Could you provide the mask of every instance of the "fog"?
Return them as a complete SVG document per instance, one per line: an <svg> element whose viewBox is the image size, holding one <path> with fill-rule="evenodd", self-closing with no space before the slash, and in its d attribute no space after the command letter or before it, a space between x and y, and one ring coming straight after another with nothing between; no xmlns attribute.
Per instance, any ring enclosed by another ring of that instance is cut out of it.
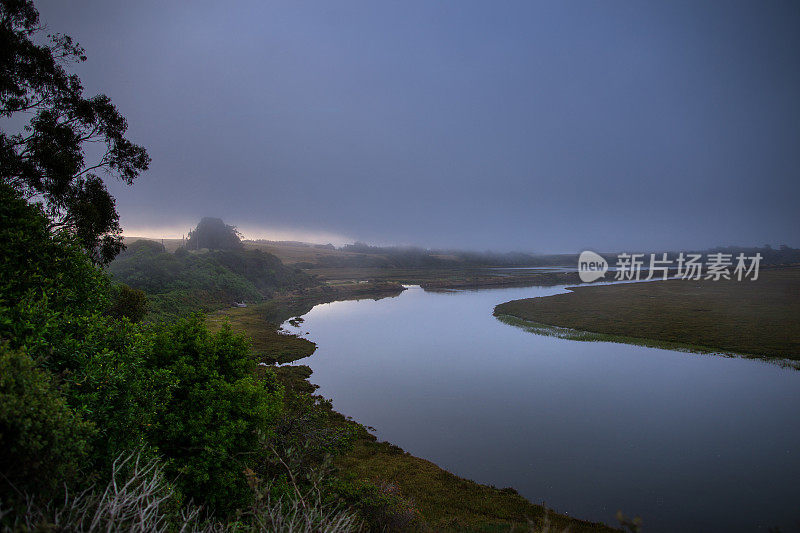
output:
<svg viewBox="0 0 800 533"><path fill-rule="evenodd" d="M129 121L131 139L147 147L154 162L132 187L111 183L127 235L180 236L202 216L216 216L240 227L247 237L480 249L567 252L583 249L692 249L718 245L799 244L800 153L800 4L793 2L467 2L73 2L37 1L48 31L72 34L86 49L88 61L75 67L90 93L108 93Z"/></svg>

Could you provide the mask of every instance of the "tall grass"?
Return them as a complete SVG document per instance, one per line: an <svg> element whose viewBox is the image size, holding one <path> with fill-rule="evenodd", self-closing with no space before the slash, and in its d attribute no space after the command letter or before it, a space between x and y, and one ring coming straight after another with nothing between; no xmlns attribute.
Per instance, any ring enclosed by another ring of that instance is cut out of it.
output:
<svg viewBox="0 0 800 533"><path fill-rule="evenodd" d="M93 487L82 492L65 491L63 499L39 502L35 496L27 496L23 510L3 508L0 501L0 521L4 532L50 531L99 532L125 531L139 533L176 531L181 533L198 532L208 533L264 531L283 533L341 533L362 531L363 527L356 513L324 502L321 492L312 488L307 494L298 493L292 497L272 499L267 491L257 499L255 504L234 522L224 523L214 519L202 507L190 504L179 507L176 495L165 478L162 464L156 459L145 460L140 452L119 456L113 463L111 478L103 490Z"/></svg>

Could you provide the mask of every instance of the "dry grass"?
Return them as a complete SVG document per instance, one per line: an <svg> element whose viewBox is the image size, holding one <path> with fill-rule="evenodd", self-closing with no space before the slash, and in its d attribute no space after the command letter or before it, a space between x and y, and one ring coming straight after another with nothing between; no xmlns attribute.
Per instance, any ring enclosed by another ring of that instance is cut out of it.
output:
<svg viewBox="0 0 800 533"><path fill-rule="evenodd" d="M78 493L65 492L63 501L40 502L28 497L25 513L16 517L15 529L22 531L98 531L165 532L169 530L188 531L209 530L200 523L200 509L196 507L187 508L182 515L171 516L165 511L173 494L163 476L161 465L156 460L144 461L139 453L120 456L114 463L111 479L103 491L89 490Z"/></svg>
<svg viewBox="0 0 800 533"><path fill-rule="evenodd" d="M329 257L343 258L358 257L363 254L336 249L325 248L309 243L292 242L282 241L273 241L267 242L259 241L245 240L244 243L246 249L260 249L279 257L284 264L290 265L302 262L316 263L320 258Z"/></svg>
<svg viewBox="0 0 800 533"><path fill-rule="evenodd" d="M66 493L63 501L38 502L29 497L23 513L13 515L13 511L0 509L0 515L10 527L9 531L29 532L50 531L100 532L125 531L139 533L191 532L208 533L269 531L279 533L345 533L364 531L360 519L354 511L325 503L319 490L300 491L292 498L274 499L270 497L268 487L263 491L254 486L257 497L252 507L244 511L235 522L225 523L208 518L201 508L191 504L178 508L173 491L164 477L161 465L157 460L143 460L139 453L120 456L114 463L111 479L103 491L89 490L77 494Z"/></svg>

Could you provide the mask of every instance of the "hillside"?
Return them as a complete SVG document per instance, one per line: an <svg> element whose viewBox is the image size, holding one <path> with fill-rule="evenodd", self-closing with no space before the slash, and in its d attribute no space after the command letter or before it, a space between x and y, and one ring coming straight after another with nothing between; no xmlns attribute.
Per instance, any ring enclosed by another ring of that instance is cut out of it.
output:
<svg viewBox="0 0 800 533"><path fill-rule="evenodd" d="M170 254L160 242L140 239L131 243L108 267L114 281L147 292L152 316L177 315L199 309L207 311L230 305L234 302L254 303L273 296L278 293L302 289L319 285L318 279L295 268L285 266L277 257L262 250L204 250L190 252L181 248Z"/></svg>

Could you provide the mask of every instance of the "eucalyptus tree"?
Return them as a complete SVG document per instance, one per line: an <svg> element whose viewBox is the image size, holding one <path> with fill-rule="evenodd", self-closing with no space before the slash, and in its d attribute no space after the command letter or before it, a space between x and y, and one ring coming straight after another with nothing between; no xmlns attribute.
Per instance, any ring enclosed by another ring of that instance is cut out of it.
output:
<svg viewBox="0 0 800 533"><path fill-rule="evenodd" d="M85 247L95 262L107 263L123 248L121 230L114 198L108 191L103 178L111 177L130 184L149 166L150 159L145 149L126 138L127 122L106 95L86 96L79 77L68 72L69 65L87 60L83 49L68 35L48 34L40 23L39 14L31 0L0 0L0 116L3 120L0 132L0 179L21 192L30 201L41 202L51 221L51 230L67 230Z"/></svg>

